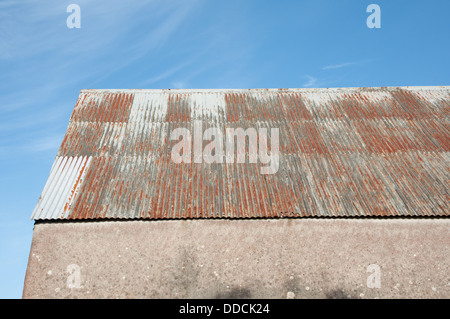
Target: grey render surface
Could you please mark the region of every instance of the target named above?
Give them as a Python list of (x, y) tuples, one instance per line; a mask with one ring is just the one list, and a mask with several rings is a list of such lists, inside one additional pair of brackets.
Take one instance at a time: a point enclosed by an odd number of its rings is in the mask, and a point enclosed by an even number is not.
[[(24, 298), (317, 298), (450, 298), (449, 258), (449, 219), (285, 219), (253, 220), (197, 220), (42, 222), (36, 223), (23, 294)], [(372, 274), (368, 265), (379, 265), (380, 288), (370, 288), (367, 282)], [(80, 287), (73, 287), (74, 266), (79, 268)]]

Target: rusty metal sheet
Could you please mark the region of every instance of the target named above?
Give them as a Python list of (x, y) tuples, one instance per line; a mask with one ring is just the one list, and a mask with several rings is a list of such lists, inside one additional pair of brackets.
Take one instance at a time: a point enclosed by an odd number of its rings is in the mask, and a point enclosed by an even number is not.
[[(46, 184), (32, 215), (32, 219), (113, 219), (244, 218), (263, 218), (320, 216), (326, 217), (379, 216), (449, 216), (450, 87), (390, 87), (385, 88), (291, 89), (207, 90), (82, 90), (73, 111), (66, 134), (57, 155)], [(279, 129), (279, 168), (275, 174), (261, 174), (261, 162), (251, 163), (247, 157), (245, 163), (175, 163), (170, 156), (175, 142), (168, 138), (175, 128), (185, 128), (194, 134), (197, 121), (202, 122), (202, 129), (215, 128), (224, 132), (228, 128)], [(250, 144), (244, 150), (248, 156)], [(202, 149), (209, 142), (204, 140)]]

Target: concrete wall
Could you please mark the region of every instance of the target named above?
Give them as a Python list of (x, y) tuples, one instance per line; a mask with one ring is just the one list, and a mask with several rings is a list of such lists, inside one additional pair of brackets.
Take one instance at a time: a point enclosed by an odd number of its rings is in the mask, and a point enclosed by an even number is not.
[(281, 219), (275, 220), (211, 220), (75, 222), (41, 223), (35, 225), (24, 290), (23, 298), (405, 298), (450, 298), (449, 253), (449, 239), (450, 219)]

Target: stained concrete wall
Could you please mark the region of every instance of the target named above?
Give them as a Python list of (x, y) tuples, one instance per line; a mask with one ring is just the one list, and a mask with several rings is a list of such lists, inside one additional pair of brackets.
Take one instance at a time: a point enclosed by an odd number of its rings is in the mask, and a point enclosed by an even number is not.
[(282, 219), (278, 220), (194, 220), (172, 221), (127, 221), (39, 223), (35, 225), (23, 296), (25, 298), (408, 298), (450, 298), (449, 258), (450, 219)]

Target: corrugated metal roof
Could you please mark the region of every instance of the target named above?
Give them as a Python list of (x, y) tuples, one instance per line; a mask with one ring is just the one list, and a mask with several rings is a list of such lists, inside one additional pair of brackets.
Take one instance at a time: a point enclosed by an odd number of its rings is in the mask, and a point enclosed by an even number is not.
[[(32, 215), (34, 219), (69, 219), (140, 218), (151, 219), (174, 218), (210, 218), (281, 217), (285, 213), (297, 216), (449, 216), (450, 87), (394, 87), (390, 88), (194, 90), (82, 90), (73, 111), (67, 131), (41, 196)], [(170, 131), (183, 126), (193, 132), (196, 120), (201, 120), (203, 127), (232, 128), (279, 128), (280, 169), (274, 174), (260, 174), (261, 163), (219, 163), (174, 163), (171, 158), (171, 150), (176, 141), (169, 140)]]

